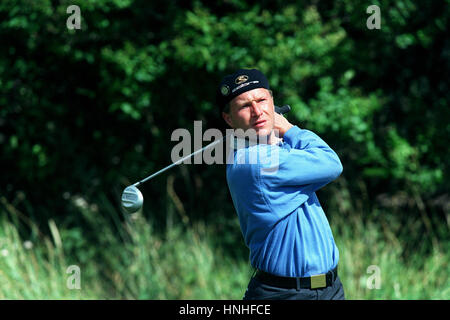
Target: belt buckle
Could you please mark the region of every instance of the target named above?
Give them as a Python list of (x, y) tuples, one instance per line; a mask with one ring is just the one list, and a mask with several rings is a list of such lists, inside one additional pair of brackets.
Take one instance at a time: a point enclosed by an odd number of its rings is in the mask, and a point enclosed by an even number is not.
[(321, 274), (317, 275), (314, 275), (310, 277), (311, 285), (311, 289), (322, 288), (326, 287), (326, 274)]

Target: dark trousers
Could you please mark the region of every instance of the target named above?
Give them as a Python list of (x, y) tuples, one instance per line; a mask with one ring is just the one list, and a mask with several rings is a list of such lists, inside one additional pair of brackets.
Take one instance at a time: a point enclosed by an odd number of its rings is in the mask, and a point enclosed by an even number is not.
[(325, 288), (315, 289), (288, 289), (271, 286), (260, 282), (260, 281), (253, 276), (249, 283), (248, 287), (243, 299), (246, 300), (319, 300), (345, 300), (345, 296), (343, 286), (338, 276), (333, 282), (332, 285)]

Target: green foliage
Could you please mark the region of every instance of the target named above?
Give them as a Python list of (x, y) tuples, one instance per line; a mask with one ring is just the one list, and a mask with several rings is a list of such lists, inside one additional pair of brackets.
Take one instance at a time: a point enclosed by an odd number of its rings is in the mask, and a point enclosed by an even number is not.
[[(121, 223), (114, 222), (91, 208), (81, 205), (79, 212), (88, 227), (97, 230), (95, 245), (83, 241), (84, 236), (80, 236), (77, 227), (56, 226), (52, 221), (53, 237), (39, 237), (33, 241), (25, 240), (19, 235), (16, 219), (21, 213), (9, 207), (8, 215), (3, 211), (0, 222), (0, 298), (5, 299), (241, 299), (252, 274), (247, 257), (231, 258), (217, 242), (218, 233), (203, 222), (184, 228), (179, 225), (156, 232), (152, 223), (139, 212), (125, 218)], [(339, 272), (347, 299), (449, 299), (448, 278), (448, 247), (438, 247), (426, 255), (418, 248), (411, 254), (404, 256), (403, 237), (385, 224), (365, 223), (360, 215), (350, 217), (342, 215), (333, 218), (332, 225), (340, 255)], [(66, 270), (71, 265), (80, 266), (80, 289), (68, 289), (67, 284), (69, 275)], [(379, 289), (370, 289), (367, 284), (371, 282), (368, 266), (376, 265), (380, 270), (381, 283)], [(87, 260), (83, 258), (88, 252), (93, 254)], [(34, 229), (40, 232), (35, 224), (27, 224)], [(111, 214), (121, 215), (112, 208)], [(73, 242), (74, 237), (82, 240)], [(103, 206), (112, 207), (107, 202)]]
[[(89, 186), (111, 185), (110, 197), (118, 197), (117, 190), (146, 173), (165, 165), (168, 161), (171, 131), (180, 127), (191, 129), (193, 120), (204, 119), (211, 126), (225, 126), (217, 117), (214, 104), (215, 87), (221, 76), (239, 67), (257, 67), (268, 75), (278, 104), (289, 103), (294, 109), (289, 119), (301, 126), (319, 132), (344, 160), (345, 174), (354, 179), (369, 181), (374, 194), (389, 180), (390, 194), (399, 188), (409, 192), (415, 184), (429, 198), (449, 188), (443, 176), (449, 165), (443, 156), (447, 149), (445, 143), (449, 128), (446, 124), (448, 93), (444, 75), (449, 65), (443, 40), (449, 15), (439, 4), (416, 4), (410, 1), (381, 1), (382, 27), (379, 31), (365, 28), (366, 13), (364, 5), (342, 2), (332, 5), (312, 5), (275, 2), (269, 5), (233, 3), (212, 4), (196, 1), (179, 6), (171, 2), (119, 1), (108, 0), (53, 3), (49, 1), (2, 1), (0, 35), (9, 48), (0, 55), (1, 85), (1, 142), (4, 153), (2, 164), (15, 173), (2, 176), (8, 199), (13, 199), (18, 188), (26, 192), (28, 203), (40, 202), (49, 213), (65, 205), (60, 193), (82, 194), (93, 201), (98, 195), (98, 189)], [(214, 176), (208, 181), (220, 181), (218, 170), (210, 167), (196, 174), (195, 170), (182, 180), (181, 200), (193, 199), (204, 191), (189, 192), (192, 177), (206, 181), (206, 176)], [(81, 6), (82, 30), (67, 30), (65, 23), (68, 17), (66, 9), (70, 3)], [(224, 199), (223, 183), (214, 183), (212, 204)], [(157, 208), (166, 208), (161, 189), (152, 189)], [(201, 217), (207, 216), (215, 204), (202, 208), (190, 207)], [(423, 57), (426, 48), (437, 61), (427, 60), (422, 67), (415, 62)], [(53, 180), (38, 192), (30, 190), (32, 184), (41, 184)], [(69, 170), (67, 165), (71, 158), (77, 160)]]

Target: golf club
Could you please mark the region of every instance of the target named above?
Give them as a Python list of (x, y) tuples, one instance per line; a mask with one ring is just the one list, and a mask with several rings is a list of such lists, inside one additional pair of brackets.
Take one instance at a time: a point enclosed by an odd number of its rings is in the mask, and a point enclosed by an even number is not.
[[(137, 182), (125, 188), (122, 194), (121, 202), (123, 207), (127, 212), (132, 213), (136, 212), (142, 207), (143, 203), (143, 195), (137, 187), (147, 181), (177, 165), (197, 154), (203, 152), (203, 151), (216, 145), (228, 136), (225, 136), (220, 139), (182, 158), (168, 166)], [(281, 107), (275, 106), (275, 111), (280, 114), (284, 114), (290, 111), (291, 107), (289, 105), (285, 105)]]

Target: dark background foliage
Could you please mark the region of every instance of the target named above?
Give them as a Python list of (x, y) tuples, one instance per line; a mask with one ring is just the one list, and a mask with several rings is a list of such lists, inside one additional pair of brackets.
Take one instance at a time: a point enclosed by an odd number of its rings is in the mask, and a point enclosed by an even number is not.
[[(291, 104), (289, 120), (320, 135), (341, 157), (345, 172), (336, 182), (318, 193), (329, 215), (367, 213), (367, 219), (379, 219), (373, 212), (382, 212), (383, 220), (399, 219), (403, 225), (409, 221), (422, 221), (414, 231), (427, 233), (430, 238), (444, 236), (434, 234), (435, 224), (446, 223), (449, 206), (448, 162), (450, 45), (448, 34), (450, 12), (447, 1), (376, 1), (381, 9), (381, 30), (369, 30), (366, 26), (368, 3), (301, 1), (150, 1), (134, 0), (64, 1), (5, 1), (0, 3), (0, 135), (1, 159), (0, 193), (3, 199), (44, 227), (49, 218), (75, 225), (79, 219), (74, 199), (81, 197), (91, 207), (106, 200), (119, 209), (122, 188), (171, 163), (172, 131), (183, 127), (192, 132), (194, 120), (203, 120), (203, 128), (225, 128), (214, 103), (215, 89), (222, 76), (241, 67), (256, 67), (268, 75), (277, 104)], [(235, 214), (226, 183), (224, 165), (182, 165), (160, 176), (141, 187), (145, 199), (144, 214), (162, 226), (173, 221), (205, 221), (224, 235), (225, 242), (234, 243), (238, 227), (229, 221)], [(81, 6), (82, 30), (68, 30), (66, 9), (71, 3)], [(98, 205), (98, 213), (108, 217), (110, 208)]]

